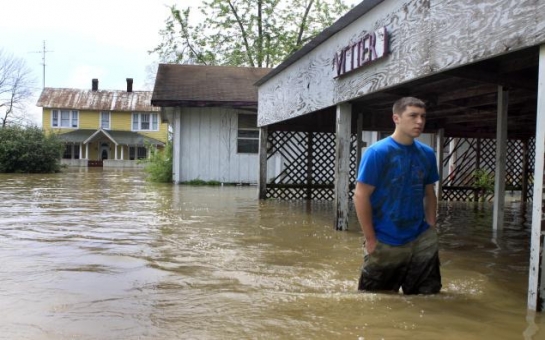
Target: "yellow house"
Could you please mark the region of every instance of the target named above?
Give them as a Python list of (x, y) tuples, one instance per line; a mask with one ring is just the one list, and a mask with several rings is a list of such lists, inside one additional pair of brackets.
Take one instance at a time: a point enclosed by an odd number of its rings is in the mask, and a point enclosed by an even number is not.
[(44, 88), (37, 102), (37, 106), (42, 108), (42, 125), (45, 132), (58, 134), (61, 139), (65, 141), (66, 148), (61, 162), (70, 166), (139, 167), (137, 160), (148, 157), (148, 151), (145, 145), (151, 145), (161, 149), (166, 144), (168, 137), (168, 124), (161, 121), (160, 114), (160, 108), (151, 106), (152, 91), (132, 91), (132, 78), (127, 78), (127, 91), (98, 90), (98, 79), (92, 79), (92, 86), (90, 90), (63, 88)]

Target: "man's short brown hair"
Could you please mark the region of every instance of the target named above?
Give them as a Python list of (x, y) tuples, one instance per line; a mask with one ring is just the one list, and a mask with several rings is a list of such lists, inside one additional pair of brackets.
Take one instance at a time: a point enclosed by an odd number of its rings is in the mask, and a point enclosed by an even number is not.
[(401, 115), (405, 110), (408, 106), (413, 106), (418, 107), (423, 109), (427, 109), (425, 103), (421, 100), (417, 98), (413, 97), (403, 97), (396, 101), (393, 106), (393, 113), (396, 114)]

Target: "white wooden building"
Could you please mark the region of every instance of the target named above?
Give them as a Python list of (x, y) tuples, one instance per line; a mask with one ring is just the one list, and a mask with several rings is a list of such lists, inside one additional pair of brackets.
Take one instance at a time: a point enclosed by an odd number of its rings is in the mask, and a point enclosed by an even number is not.
[[(261, 128), (260, 145), (260, 198), (277, 197), (318, 199), (332, 195), (335, 202), (334, 226), (340, 230), (346, 230), (350, 200), (350, 192), (354, 185), (355, 169), (363, 145), (362, 131), (392, 132), (391, 107), (396, 98), (413, 95), (424, 100), (428, 107), (427, 132), (435, 134), (439, 168), (443, 169), (443, 148), (451, 138), (471, 138), (493, 140), (494, 192), (494, 229), (502, 229), (506, 177), (510, 174), (506, 164), (514, 157), (523, 164), (522, 187), (531, 187), (533, 207), (528, 299), (528, 308), (538, 310), (545, 296), (545, 256), (542, 252), (542, 211), (545, 138), (545, 1), (483, 0), (365, 0), (256, 83), (259, 87), (258, 124)], [(291, 160), (284, 177), (293, 181), (269, 180), (268, 161), (273, 149), (288, 153)], [(515, 153), (506, 151), (514, 141), (522, 151)], [(315, 181), (316, 176), (334, 178), (329, 182)], [(297, 150), (284, 150), (283, 145), (300, 145)], [(439, 185), (438, 196), (445, 192)]]
[(256, 184), (258, 177), (258, 157), (259, 131), (257, 127), (257, 89), (253, 83), (268, 73), (269, 69), (194, 65), (160, 64), (158, 70), (151, 102), (153, 106), (160, 106), (162, 118), (170, 123), (172, 130), (173, 152), (173, 182), (182, 183), (196, 180), (207, 181), (215, 181), (228, 184)]

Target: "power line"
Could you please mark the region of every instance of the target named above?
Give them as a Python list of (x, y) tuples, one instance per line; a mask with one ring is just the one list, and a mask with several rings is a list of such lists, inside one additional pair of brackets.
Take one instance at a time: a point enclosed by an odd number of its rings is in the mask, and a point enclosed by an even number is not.
[(43, 43), (43, 47), (41, 51), (37, 51), (31, 52), (29, 53), (42, 53), (42, 64), (41, 64), (43, 67), (43, 88), (45, 88), (45, 79), (46, 61), (45, 63), (46, 57), (46, 53), (52, 52), (54, 51), (47, 50), (46, 47), (46, 42), (44, 39)]

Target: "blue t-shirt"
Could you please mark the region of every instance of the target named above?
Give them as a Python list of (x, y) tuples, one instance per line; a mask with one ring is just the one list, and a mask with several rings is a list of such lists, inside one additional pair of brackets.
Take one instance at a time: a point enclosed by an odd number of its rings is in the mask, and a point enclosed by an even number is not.
[(434, 150), (428, 146), (416, 140), (412, 145), (405, 145), (397, 143), (392, 137), (388, 137), (373, 144), (365, 151), (360, 164), (357, 181), (376, 187), (370, 197), (372, 208), (372, 221), (376, 236), (379, 241), (391, 245), (402, 245), (415, 239), (430, 226), (425, 221), (425, 216), (423, 200), (425, 195), (425, 186), (434, 183), (439, 179)]

